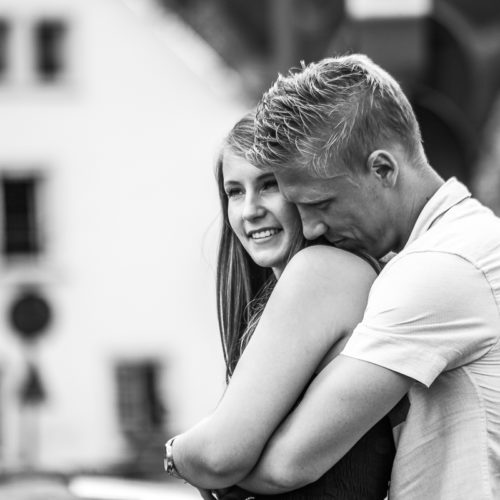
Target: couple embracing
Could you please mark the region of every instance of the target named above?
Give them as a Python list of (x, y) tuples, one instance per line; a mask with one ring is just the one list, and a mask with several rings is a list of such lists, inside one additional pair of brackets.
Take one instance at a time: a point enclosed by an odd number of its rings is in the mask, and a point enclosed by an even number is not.
[[(205, 497), (225, 498), (340, 499), (443, 500), (500, 499), (500, 220), (471, 196), (466, 187), (454, 178), (444, 181), (428, 163), (415, 114), (396, 80), (364, 55), (352, 55), (325, 59), (278, 79), (255, 110), (237, 123), (224, 142), (216, 170), (223, 215), (217, 282), (219, 323), (227, 371), (227, 388), (216, 409), (199, 424), (166, 442), (166, 471), (196, 486)], [(396, 255), (381, 268), (391, 252)]]

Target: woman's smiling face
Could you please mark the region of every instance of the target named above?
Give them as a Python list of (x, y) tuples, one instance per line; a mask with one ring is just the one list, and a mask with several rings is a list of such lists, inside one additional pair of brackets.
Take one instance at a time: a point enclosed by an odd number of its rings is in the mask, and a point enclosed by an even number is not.
[(228, 219), (234, 232), (254, 262), (259, 266), (272, 268), (276, 275), (280, 275), (287, 262), (295, 236), (300, 229), (300, 217), (294, 204), (287, 202), (280, 192), (275, 178), (272, 173), (263, 171), (253, 166), (243, 158), (234, 154), (227, 149), (223, 156), (223, 163), (222, 167), (225, 191), (228, 199)]

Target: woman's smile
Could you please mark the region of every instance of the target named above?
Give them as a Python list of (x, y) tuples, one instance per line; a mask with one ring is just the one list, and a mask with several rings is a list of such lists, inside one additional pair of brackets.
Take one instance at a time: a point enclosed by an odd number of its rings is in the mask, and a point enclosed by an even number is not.
[(259, 229), (248, 232), (249, 237), (254, 241), (259, 242), (266, 242), (271, 240), (276, 235), (282, 231), (282, 228), (262, 228), (264, 229)]

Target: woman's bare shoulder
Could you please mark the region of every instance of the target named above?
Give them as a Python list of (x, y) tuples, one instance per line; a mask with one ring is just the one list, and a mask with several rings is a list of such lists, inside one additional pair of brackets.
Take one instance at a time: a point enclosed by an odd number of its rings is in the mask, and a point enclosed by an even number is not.
[(308, 247), (303, 249), (294, 256), (286, 268), (284, 274), (287, 273), (289, 279), (293, 276), (299, 276), (303, 274), (318, 273), (325, 277), (330, 278), (334, 277), (348, 279), (350, 276), (356, 279), (363, 277), (373, 280), (377, 274), (373, 266), (368, 260), (350, 252), (330, 246), (321, 244)]
[(330, 346), (352, 330), (362, 317), (370, 289), (377, 274), (369, 263), (357, 255), (329, 246), (317, 245), (305, 249), (296, 254), (286, 267), (276, 285), (268, 305), (281, 319), (283, 315), (290, 321), (299, 322), (302, 317), (307, 318), (307, 328), (309, 332), (317, 332), (326, 339)]

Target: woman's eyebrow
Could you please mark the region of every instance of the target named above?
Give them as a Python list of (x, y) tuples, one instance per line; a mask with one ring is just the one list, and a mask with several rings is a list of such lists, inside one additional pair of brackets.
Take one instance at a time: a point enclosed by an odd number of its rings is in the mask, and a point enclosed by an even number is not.
[[(262, 172), (264, 173), (258, 175), (255, 177), (255, 181), (260, 182), (264, 180), (271, 179), (275, 180), (275, 177), (273, 173), (269, 172)], [(240, 185), (241, 181), (234, 179), (228, 178), (230, 179), (224, 180), (224, 186), (229, 185)]]
[(275, 179), (275, 177), (273, 173), (269, 172), (263, 172), (263, 173), (257, 176), (257, 180), (260, 180), (270, 178)]

